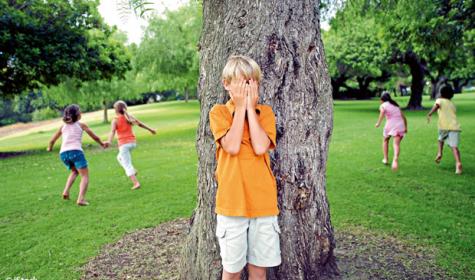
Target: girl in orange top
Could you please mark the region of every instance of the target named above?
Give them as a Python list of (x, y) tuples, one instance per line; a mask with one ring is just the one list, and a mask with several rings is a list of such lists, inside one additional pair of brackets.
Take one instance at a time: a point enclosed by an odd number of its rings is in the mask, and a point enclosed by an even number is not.
[(109, 146), (112, 142), (115, 134), (117, 132), (118, 145), (119, 151), (117, 158), (120, 164), (124, 169), (127, 176), (132, 180), (133, 184), (132, 190), (140, 188), (140, 184), (137, 178), (137, 172), (132, 164), (131, 152), (136, 146), (136, 138), (133, 132), (132, 126), (135, 124), (149, 131), (153, 134), (156, 134), (156, 130), (149, 127), (132, 116), (127, 113), (127, 106), (124, 101), (118, 100), (114, 105), (115, 112), (117, 116), (113, 121), (111, 126), (111, 130), (108, 141), (105, 143)]

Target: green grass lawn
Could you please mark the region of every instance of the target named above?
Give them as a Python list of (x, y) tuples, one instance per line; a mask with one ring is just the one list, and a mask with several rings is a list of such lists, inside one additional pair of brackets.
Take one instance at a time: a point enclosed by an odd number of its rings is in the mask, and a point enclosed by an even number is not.
[[(43, 151), (53, 131), (44, 131), (17, 138), (0, 140), (0, 151), (31, 151), (26, 155), (0, 160), (0, 173), (2, 177), (0, 204), (0, 279), (17, 276), (45, 279), (77, 279), (80, 275), (79, 268), (99, 251), (103, 245), (117, 240), (127, 232), (146, 227), (151, 227), (170, 219), (189, 216), (194, 208), (196, 196), (196, 170), (195, 133), (199, 115), (199, 106), (197, 102), (184, 103), (172, 102), (135, 107), (130, 110), (145, 122), (158, 129), (159, 134), (154, 136), (136, 128), (139, 146), (132, 155), (144, 188), (132, 193), (130, 183), (116, 161), (116, 148), (103, 151), (90, 141), (85, 150), (90, 168), (90, 188), (87, 197), (92, 204), (88, 207), (78, 208), (73, 201), (66, 202), (59, 199), (68, 174), (58, 158), (58, 146), (52, 154)], [(437, 142), (436, 117), (429, 126), (425, 120), (425, 112), (406, 112), (409, 124), (409, 133), (402, 143), (399, 172), (395, 173), (380, 163), (382, 158), (381, 148), (382, 128), (374, 128), (377, 116), (378, 101), (335, 101), (335, 120), (328, 165), (328, 191), (333, 223), (336, 229), (361, 225), (371, 230), (394, 235), (410, 242), (436, 248), (438, 264), (459, 278), (471, 279), (475, 270), (475, 221), (475, 147), (469, 144), (475, 141), (475, 94), (462, 94), (454, 98), (462, 126), (461, 151), (465, 174), (456, 177), (453, 156), (448, 149), (440, 166), (434, 164)], [(97, 121), (88, 123), (103, 139), (106, 135), (109, 127)], [(77, 183), (73, 188), (72, 197), (77, 196)], [(424, 105), (429, 107), (432, 103), (425, 100)]]

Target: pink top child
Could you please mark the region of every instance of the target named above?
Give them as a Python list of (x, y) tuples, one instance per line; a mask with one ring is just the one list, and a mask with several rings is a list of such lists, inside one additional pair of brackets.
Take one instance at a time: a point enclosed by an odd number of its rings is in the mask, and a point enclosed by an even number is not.
[(60, 151), (60, 153), (62, 153), (66, 151), (76, 150), (83, 151), (82, 146), (82, 138), (83, 130), (79, 122), (77, 120), (76, 122), (64, 124), (61, 130), (62, 135), (63, 139)]
[(391, 136), (397, 136), (404, 137), (406, 129), (405, 121), (401, 112), (400, 108), (392, 104), (388, 101), (381, 104), (380, 109), (384, 114), (386, 118), (386, 122), (383, 133), (384, 138)]

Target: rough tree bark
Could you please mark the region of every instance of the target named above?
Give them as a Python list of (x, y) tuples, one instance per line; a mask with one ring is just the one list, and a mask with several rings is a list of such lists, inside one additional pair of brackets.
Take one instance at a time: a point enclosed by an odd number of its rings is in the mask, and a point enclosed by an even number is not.
[(203, 31), (200, 42), (200, 64), (199, 95), (201, 114), (197, 135), (198, 169), (198, 197), (197, 206), (190, 221), (191, 229), (184, 245), (180, 267), (180, 279), (219, 279), (221, 272), (220, 259), (215, 231), (216, 221), (214, 212), (216, 187), (214, 176), (215, 166), (215, 145), (210, 131), (208, 114), (213, 104), (226, 102), (228, 97), (221, 84), (220, 75), (228, 56), (232, 54), (245, 54), (255, 59), (261, 66), (264, 74), (260, 89), (260, 102), (273, 106), (277, 121), (277, 148), (272, 155), (272, 164), (277, 181), (280, 213), (282, 265), (269, 271), (268, 279), (316, 279), (323, 276), (330, 277), (338, 273), (333, 252), (335, 244), (326, 194), (326, 165), (328, 148), (332, 127), (332, 99), (330, 79), (324, 57), (319, 24), (319, 0), (283, 0), (261, 1), (203, 0)]

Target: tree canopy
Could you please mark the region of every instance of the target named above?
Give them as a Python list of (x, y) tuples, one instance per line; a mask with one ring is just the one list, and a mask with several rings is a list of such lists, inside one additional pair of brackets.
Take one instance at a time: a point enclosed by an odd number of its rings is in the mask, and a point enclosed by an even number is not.
[(14, 1), (0, 0), (0, 92), (1, 96), (18, 94), (29, 89), (36, 89), (42, 86), (56, 85), (68, 78), (75, 78), (81, 80), (87, 80), (110, 79), (114, 76), (122, 76), (129, 67), (129, 61), (125, 53), (123, 45), (116, 43), (110, 38), (113, 33), (113, 29), (104, 24), (97, 10), (97, 1), (77, 0)]
[(174, 89), (182, 92), (196, 88), (198, 73), (198, 42), (202, 25), (201, 5), (193, 1), (185, 5), (174, 11), (167, 11), (163, 16), (156, 16), (151, 19), (147, 28), (144, 38), (137, 51), (134, 62), (137, 71), (141, 72), (145, 79), (151, 91)]
[[(407, 107), (414, 108), (420, 108), (426, 78), (432, 83), (433, 94), (436, 94), (436, 85), (443, 79), (456, 87), (474, 79), (474, 31), (475, 5), (473, 1), (455, 0), (423, 0), (419, 1), (403, 0), (387, 0), (383, 1), (369, 0), (338, 1), (323, 1), (328, 5), (336, 5), (337, 12), (330, 22), (331, 29), (325, 33), (324, 38), (328, 62), (332, 71), (332, 82), (345, 82), (353, 77), (372, 76), (382, 73), (394, 76), (401, 72), (397, 67), (388, 67), (389, 64), (407, 65), (410, 75), (412, 97)], [(361, 88), (361, 82), (358, 82), (359, 94), (366, 98), (365, 87)], [(379, 79), (372, 79), (372, 81), (382, 81)], [(339, 90), (342, 84), (335, 89)]]

